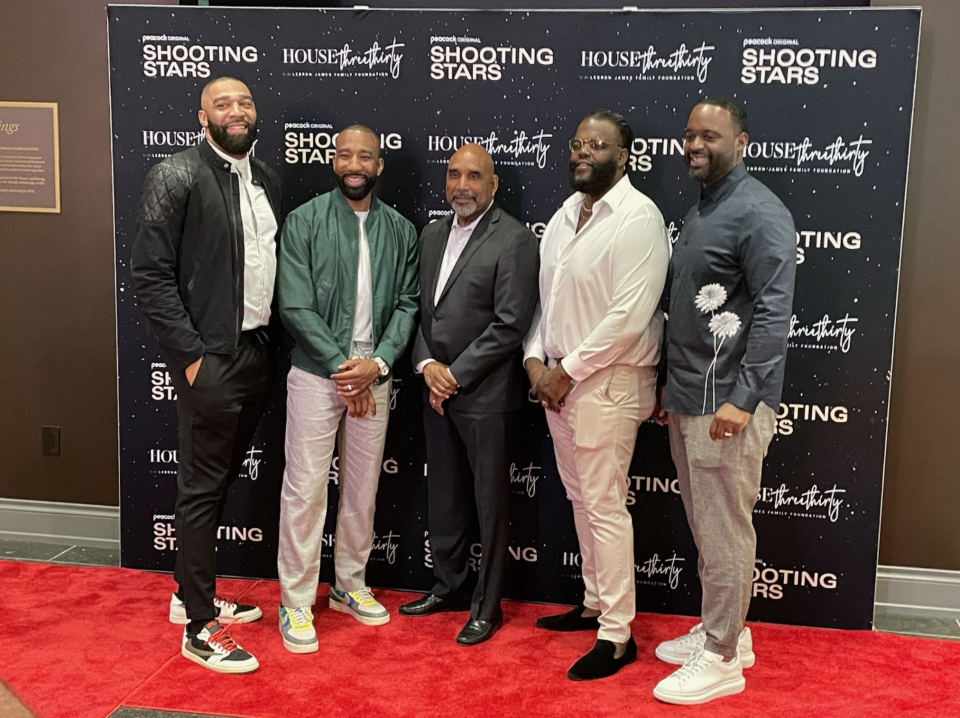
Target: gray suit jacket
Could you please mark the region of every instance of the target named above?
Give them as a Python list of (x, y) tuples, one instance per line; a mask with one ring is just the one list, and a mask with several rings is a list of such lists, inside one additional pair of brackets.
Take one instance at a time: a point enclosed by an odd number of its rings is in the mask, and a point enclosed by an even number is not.
[(446, 364), (462, 388), (444, 404), (446, 409), (459, 412), (500, 413), (518, 409), (526, 397), (527, 379), (522, 364), (522, 343), (531, 325), (538, 301), (539, 251), (537, 239), (530, 230), (494, 203), (475, 229), (454, 267), (437, 304), (434, 304), (439, 271), (454, 216), (426, 225), (421, 235), (420, 285), (421, 289), (421, 323), (416, 335), (413, 351), (414, 365), (429, 357)]

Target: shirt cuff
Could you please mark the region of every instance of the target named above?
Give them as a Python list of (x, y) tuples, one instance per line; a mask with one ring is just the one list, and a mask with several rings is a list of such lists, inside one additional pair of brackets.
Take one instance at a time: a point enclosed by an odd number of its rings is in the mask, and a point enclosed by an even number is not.
[(563, 358), (560, 363), (568, 375), (577, 382), (582, 382), (593, 373), (593, 369), (574, 355), (570, 355)]
[(755, 413), (755, 411), (760, 402), (760, 398), (758, 394), (740, 385), (736, 385), (726, 400), (726, 402), (731, 404), (736, 407), (751, 414)]
[(427, 358), (418, 363), (415, 367), (415, 374), (422, 374), (425, 367), (430, 363), (436, 361), (435, 359), (431, 358)]

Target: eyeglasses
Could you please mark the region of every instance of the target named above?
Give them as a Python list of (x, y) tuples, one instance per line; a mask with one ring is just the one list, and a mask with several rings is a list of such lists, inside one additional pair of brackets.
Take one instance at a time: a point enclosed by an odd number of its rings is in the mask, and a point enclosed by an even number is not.
[(568, 141), (569, 149), (573, 152), (579, 152), (583, 146), (587, 146), (591, 151), (602, 151), (610, 147), (622, 147), (622, 145), (608, 142), (598, 139), (587, 139), (573, 138)]

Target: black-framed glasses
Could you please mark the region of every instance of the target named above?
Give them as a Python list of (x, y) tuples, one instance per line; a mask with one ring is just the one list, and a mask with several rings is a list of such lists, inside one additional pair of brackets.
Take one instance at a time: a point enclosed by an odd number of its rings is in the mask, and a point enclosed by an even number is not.
[(569, 149), (573, 152), (577, 152), (581, 150), (583, 146), (587, 146), (591, 151), (602, 151), (610, 147), (622, 147), (622, 145), (612, 143), (599, 139), (587, 139), (573, 138), (568, 141)]

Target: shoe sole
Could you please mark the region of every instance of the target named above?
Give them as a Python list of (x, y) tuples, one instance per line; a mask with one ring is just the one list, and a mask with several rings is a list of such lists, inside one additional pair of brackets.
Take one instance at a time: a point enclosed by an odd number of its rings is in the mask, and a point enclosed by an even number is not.
[[(225, 626), (234, 624), (249, 623), (259, 620), (263, 617), (262, 609), (256, 608), (256, 612), (249, 612), (244, 616), (229, 618), (218, 617), (218, 621)], [(189, 619), (185, 616), (181, 616), (170, 613), (168, 616), (169, 622), (176, 625), (188, 625)]]
[(339, 602), (330, 597), (328, 604), (331, 609), (338, 612), (350, 615), (362, 624), (370, 626), (377, 626), (386, 624), (390, 621), (390, 617), (389, 613), (382, 617), (368, 617), (358, 614), (347, 605)]
[(403, 606), (399, 607), (398, 611), (400, 615), (411, 617), (425, 617), (435, 615), (442, 613), (459, 613), (471, 611), (471, 607), (468, 603), (468, 605), (461, 607), (436, 609), (425, 612), (410, 612), (404, 610)]
[(745, 688), (745, 680), (742, 676), (737, 679), (726, 682), (695, 694), (674, 694), (663, 691), (658, 687), (654, 687), (653, 694), (658, 700), (675, 705), (695, 705), (705, 703), (718, 698), (743, 692)]
[(298, 654), (303, 654), (317, 652), (318, 650), (318, 643), (316, 642), (309, 644), (298, 644), (290, 642), (283, 636), (283, 643), (285, 648), (290, 652)]
[(572, 667), (566, 673), (567, 678), (572, 681), (579, 682), (598, 680), (611, 677), (627, 666), (633, 664), (637, 659), (636, 655), (625, 661), (613, 672), (602, 676), (590, 677), (582, 677), (572, 673)]
[[(656, 657), (662, 661), (674, 665), (682, 665), (692, 653), (682, 655), (671, 653), (658, 646), (655, 651)], [(741, 664), (744, 669), (750, 668), (755, 665), (756, 658), (754, 651), (747, 653), (740, 653)]]
[(181, 655), (195, 663), (215, 672), (229, 674), (242, 674), (254, 672), (259, 668), (259, 663), (253, 657), (253, 664), (247, 663), (239, 665), (232, 665), (228, 662), (222, 662), (215, 664), (211, 664), (182, 646)]
[(288, 640), (283, 631), (283, 623), (281, 619), (279, 625), (281, 636), (284, 646), (289, 652), (301, 654), (317, 652), (318, 650), (318, 641), (314, 640), (312, 643), (306, 644), (299, 644)]

